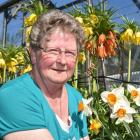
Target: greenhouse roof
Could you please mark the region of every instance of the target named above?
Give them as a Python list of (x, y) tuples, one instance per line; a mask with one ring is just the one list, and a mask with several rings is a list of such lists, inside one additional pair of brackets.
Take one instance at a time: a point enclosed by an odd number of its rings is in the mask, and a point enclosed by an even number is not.
[[(63, 9), (67, 7), (69, 7), (75, 4), (80, 3), (84, 1), (87, 1), (85, 0), (77, 0), (79, 1), (75, 0), (50, 0), (52, 1), (48, 0), (41, 0), (43, 3), (48, 2), (49, 2), (57, 8)], [(12, 5), (21, 1), (22, 0), (0, 0), (0, 12), (2, 12), (4, 10), (6, 10), (4, 9)]]
[[(106, 5), (108, 8), (112, 8), (116, 10), (117, 11), (115, 15), (115, 16), (111, 19), (117, 23), (119, 23), (121, 22), (120, 18), (121, 16), (125, 16), (129, 18), (131, 20), (135, 20), (139, 25), (140, 23), (140, 17), (139, 19), (140, 13), (140, 9), (139, 11), (140, 4), (140, 0), (125, 0), (125, 4), (124, 1), (122, 4), (122, 0), (104, 0), (108, 2)], [(78, 6), (81, 5), (83, 6), (87, 0), (51, 0), (51, 3), (57, 8), (63, 9), (66, 10), (70, 10), (68, 9), (69, 7), (71, 8), (72, 6), (77, 4)], [(14, 17), (8, 25), (7, 30), (7, 35), (8, 33), (10, 37), (13, 36), (15, 36), (16, 33), (19, 33), (19, 29), (21, 28), (22, 21), (20, 12), (19, 14), (16, 18), (15, 20)], [(14, 3), (19, 2), (24, 0), (0, 0), (0, 22), (3, 23), (3, 19), (4, 11), (7, 5), (13, 5), (10, 3)], [(0, 29), (0, 38), (1, 40), (3, 29), (3, 24), (1, 24)], [(99, 2), (101, 2), (101, 0), (92, 0), (93, 4), (94, 5), (95, 5)], [(45, 4), (45, 2), (49, 2), (49, 0), (42, 0)]]
[[(60, 7), (67, 4), (78, 0), (51, 0), (52, 3), (56, 5), (56, 7)], [(14, 1), (12, 2), (17, 1), (15, 0), (0, 0), (0, 5), (4, 5), (2, 4), (6, 3), (10, 1)], [(16, 0), (18, 1), (20, 1), (20, 0)], [(46, 1), (48, 0), (43, 0)]]

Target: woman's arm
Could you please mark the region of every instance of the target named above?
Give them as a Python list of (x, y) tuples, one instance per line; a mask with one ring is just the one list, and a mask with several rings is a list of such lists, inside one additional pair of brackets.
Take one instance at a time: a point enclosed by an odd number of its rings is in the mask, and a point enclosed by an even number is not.
[(4, 138), (4, 140), (54, 140), (50, 133), (47, 129), (37, 129), (35, 130), (20, 131), (7, 134)]

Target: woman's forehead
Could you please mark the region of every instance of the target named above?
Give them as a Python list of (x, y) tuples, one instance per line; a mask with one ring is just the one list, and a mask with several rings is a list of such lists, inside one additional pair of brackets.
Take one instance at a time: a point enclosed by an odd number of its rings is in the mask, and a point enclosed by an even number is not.
[(56, 40), (62, 41), (60, 40), (71, 41), (69, 40), (74, 41), (76, 41), (76, 38), (74, 34), (70, 32), (61, 30), (62, 29), (57, 29), (55, 30), (50, 33), (45, 35), (42, 40), (44, 43), (44, 41), (49, 43), (51, 41), (58, 41)]
[(60, 30), (55, 30), (50, 36), (49, 38), (52, 40), (63, 39), (67, 40), (66, 41), (70, 39), (76, 40), (75, 39), (74, 33), (73, 35), (72, 33)]

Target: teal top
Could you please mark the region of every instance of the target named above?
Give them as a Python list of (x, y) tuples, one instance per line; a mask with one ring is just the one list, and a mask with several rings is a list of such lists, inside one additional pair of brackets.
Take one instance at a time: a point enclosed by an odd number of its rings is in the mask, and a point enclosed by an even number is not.
[(78, 112), (78, 105), (82, 98), (81, 94), (75, 89), (68, 84), (65, 84), (68, 95), (68, 104), (69, 114), (72, 120), (72, 125), (69, 130), (69, 133), (68, 133), (62, 129), (57, 119), (55, 114), (49, 105), (42, 92), (38, 86), (36, 84), (28, 73), (25, 74), (15, 79), (10, 81), (3, 85), (0, 89), (0, 138), (12, 132), (37, 129), (46, 128), (47, 128), (55, 140), (71, 140), (75, 138), (77, 140), (88, 135), (86, 117), (82, 118), (81, 117), (81, 113)]

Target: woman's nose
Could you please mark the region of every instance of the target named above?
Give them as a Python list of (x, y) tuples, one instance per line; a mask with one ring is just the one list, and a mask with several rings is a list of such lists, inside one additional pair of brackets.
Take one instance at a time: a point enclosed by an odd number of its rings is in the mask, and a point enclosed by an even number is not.
[(57, 62), (61, 63), (63, 65), (67, 64), (66, 63), (66, 59), (65, 52), (64, 51), (60, 53), (57, 59)]

